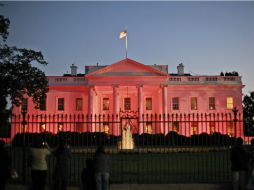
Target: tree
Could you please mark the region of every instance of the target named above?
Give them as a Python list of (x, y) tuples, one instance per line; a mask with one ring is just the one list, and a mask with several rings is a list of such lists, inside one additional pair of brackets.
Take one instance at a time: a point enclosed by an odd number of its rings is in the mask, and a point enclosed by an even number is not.
[(250, 136), (254, 136), (254, 92), (251, 92), (250, 95), (245, 95), (243, 99), (243, 110), (244, 126), (245, 135)]
[(7, 109), (6, 111), (7, 99), (8, 97), (13, 105), (18, 106), (20, 105), (25, 94), (31, 97), (37, 108), (38, 108), (41, 97), (45, 97), (48, 90), (48, 82), (46, 77), (44, 73), (39, 69), (33, 66), (32, 64), (36, 63), (36, 62), (43, 65), (47, 65), (47, 63), (44, 59), (42, 53), (29, 49), (8, 46), (6, 43), (9, 33), (8, 31), (10, 23), (9, 19), (4, 17), (5, 16), (0, 15), (0, 119), (0, 127), (5, 124), (7, 119), (6, 117)]

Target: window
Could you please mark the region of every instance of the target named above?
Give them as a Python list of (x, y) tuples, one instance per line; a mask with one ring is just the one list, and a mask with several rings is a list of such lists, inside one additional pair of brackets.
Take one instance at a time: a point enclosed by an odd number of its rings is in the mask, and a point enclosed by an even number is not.
[(193, 121), (192, 123), (191, 121), (191, 135), (195, 135), (198, 134), (198, 122), (197, 121)]
[(59, 111), (63, 111), (64, 109), (64, 98), (58, 98), (58, 109)]
[(229, 121), (226, 123), (227, 130), (227, 134), (231, 137), (235, 136), (234, 135), (234, 127), (233, 122)]
[(191, 97), (191, 110), (196, 110), (198, 109), (197, 105), (198, 107), (197, 102), (197, 97)]
[(173, 121), (172, 124), (172, 131), (179, 133), (179, 121)]
[(209, 97), (209, 110), (215, 110), (215, 97)]
[(151, 134), (153, 133), (152, 124), (152, 122), (146, 122), (145, 128), (144, 129), (144, 133)]
[(75, 123), (74, 124), (74, 128), (75, 132), (83, 132), (84, 124), (85, 123), (77, 122)]
[(104, 122), (102, 123), (101, 123), (95, 126), (95, 131), (98, 132), (103, 132), (107, 134), (109, 134), (109, 122)]
[(28, 127), (26, 122), (25, 124), (21, 124), (20, 127), (20, 131), (23, 133), (28, 132)]
[(210, 134), (213, 134), (215, 131), (215, 121), (210, 121), (209, 125), (210, 123)]
[(128, 96), (127, 98), (124, 98), (124, 109), (127, 110), (131, 110), (131, 100)]
[(27, 111), (28, 109), (28, 99), (27, 98), (24, 98), (22, 99), (21, 108), (22, 111)]
[(227, 97), (227, 109), (233, 109), (233, 97)]
[(45, 111), (46, 109), (46, 97), (41, 97), (40, 99), (39, 108), (41, 111)]
[(152, 110), (152, 98), (150, 97), (148, 98), (146, 98), (146, 110)]
[(57, 128), (58, 132), (64, 131), (63, 130), (63, 123), (61, 122), (59, 122), (57, 126)]
[(172, 100), (172, 109), (175, 110), (179, 110), (179, 98), (177, 97), (173, 97)]
[(108, 111), (109, 109), (109, 98), (103, 98), (103, 111)]
[(41, 122), (40, 124), (39, 131), (42, 132), (46, 132), (46, 123), (45, 122)]
[(101, 131), (107, 134), (109, 134), (109, 123), (108, 122), (104, 122), (103, 125), (103, 131)]
[(76, 109), (77, 111), (81, 111), (82, 109), (82, 101), (83, 103), (82, 98), (76, 98)]

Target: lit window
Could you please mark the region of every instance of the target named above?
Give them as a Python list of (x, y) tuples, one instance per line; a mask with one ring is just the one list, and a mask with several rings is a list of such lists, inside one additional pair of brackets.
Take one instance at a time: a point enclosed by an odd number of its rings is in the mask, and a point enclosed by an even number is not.
[(103, 109), (104, 111), (108, 111), (109, 109), (109, 98), (103, 98)]
[(209, 97), (209, 110), (215, 110), (215, 97)]
[(57, 127), (58, 131), (59, 132), (63, 131), (63, 123), (59, 122), (61, 123), (58, 123)]
[(45, 111), (46, 109), (46, 97), (41, 97), (40, 99), (39, 108), (41, 111)]
[(40, 125), (39, 131), (42, 132), (46, 132), (46, 123), (45, 122), (41, 122)]
[(197, 121), (193, 121), (192, 123), (191, 121), (191, 135), (195, 135), (198, 134), (198, 122)]
[(227, 109), (233, 109), (233, 97), (227, 97)]
[(231, 137), (235, 136), (234, 135), (234, 127), (233, 122), (229, 121), (226, 123), (227, 127), (227, 134)]
[(28, 109), (28, 99), (27, 98), (24, 98), (22, 99), (21, 108), (22, 111), (27, 111)]
[(109, 123), (108, 122), (104, 122), (103, 125), (103, 131), (101, 132), (106, 132), (104, 133), (109, 134)]
[(131, 110), (131, 100), (128, 96), (127, 98), (124, 98), (124, 109), (127, 110)]
[(152, 110), (152, 98), (150, 97), (148, 98), (146, 98), (146, 110)]
[(210, 121), (209, 125), (210, 123), (210, 134), (213, 134), (215, 131), (215, 121)]
[(64, 98), (58, 98), (58, 109), (59, 111), (63, 111), (64, 109)]
[(103, 132), (108, 134), (109, 132), (109, 122), (105, 122), (101, 123), (97, 123), (99, 124), (95, 126), (95, 131), (98, 132)]
[(172, 97), (172, 109), (175, 110), (179, 110), (179, 98), (178, 97), (174, 97), (173, 99)]
[(82, 101), (83, 103), (82, 98), (76, 98), (76, 109), (77, 111), (81, 111), (82, 109)]
[(28, 127), (26, 122), (25, 124), (21, 124), (20, 127), (21, 132), (23, 133), (28, 132)]
[(172, 124), (172, 131), (179, 133), (179, 121), (173, 121)]
[(198, 108), (197, 101), (197, 97), (191, 97), (191, 110), (197, 110)]
[(144, 133), (151, 134), (152, 134), (152, 122), (146, 122), (145, 129), (144, 128)]

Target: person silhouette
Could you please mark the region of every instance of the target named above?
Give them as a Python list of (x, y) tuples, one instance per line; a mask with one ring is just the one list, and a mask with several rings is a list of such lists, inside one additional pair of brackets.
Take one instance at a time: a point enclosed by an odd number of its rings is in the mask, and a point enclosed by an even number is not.
[(68, 172), (68, 162), (71, 156), (71, 154), (69, 146), (66, 145), (63, 140), (61, 140), (56, 150), (52, 152), (56, 160), (56, 162), (54, 172), (53, 174), (54, 178), (54, 190), (66, 190), (67, 186)]
[(11, 159), (7, 151), (4, 147), (5, 142), (2, 139), (0, 142), (0, 190), (4, 190), (8, 179), (10, 177), (11, 163)]
[(96, 186), (96, 190), (109, 190), (109, 181), (111, 166), (111, 159), (109, 155), (107, 154), (106, 153), (103, 146), (99, 146), (96, 151), (94, 158), (94, 167)]
[(245, 190), (247, 173), (249, 168), (249, 163), (251, 159), (251, 155), (245, 150), (244, 149), (242, 145), (243, 145), (243, 139), (239, 137), (239, 138), (236, 139), (236, 145), (232, 148), (230, 153), (231, 167), (232, 172), (233, 176), (233, 190)]
[(29, 153), (29, 165), (31, 168), (31, 176), (32, 180), (31, 189), (34, 190), (44, 190), (46, 181), (47, 170), (48, 170), (47, 162), (46, 158), (51, 154), (50, 148), (46, 142), (40, 142), (42, 141), (38, 138), (36, 138), (32, 148), (30, 148)]
[(96, 190), (95, 174), (94, 169), (94, 163), (93, 159), (89, 158), (86, 161), (86, 169), (85, 167), (82, 171), (81, 177), (82, 185), (83, 185), (82, 188), (84, 190)]

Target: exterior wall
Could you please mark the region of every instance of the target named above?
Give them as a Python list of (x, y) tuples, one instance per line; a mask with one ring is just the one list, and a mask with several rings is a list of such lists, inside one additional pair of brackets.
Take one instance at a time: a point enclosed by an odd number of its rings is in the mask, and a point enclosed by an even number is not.
[[(69, 114), (97, 115), (120, 114), (120, 110), (124, 110), (124, 98), (131, 97), (131, 110), (139, 112), (139, 119), (144, 114), (191, 114), (204, 113), (202, 114), (232, 113), (232, 109), (227, 109), (226, 104), (227, 97), (233, 97), (234, 102), (233, 106), (242, 112), (242, 86), (241, 77), (235, 76), (230, 77), (218, 76), (171, 76), (162, 72), (148, 68), (144, 65), (137, 63), (124, 63), (120, 62), (90, 73), (86, 76), (82, 77), (48, 77), (49, 83), (49, 91), (47, 95), (47, 100), (46, 111), (36, 110), (30, 98), (28, 102), (28, 114), (33, 115), (44, 114), (48, 115)], [(174, 128), (171, 124), (162, 125), (162, 123), (152, 127), (154, 133), (162, 133), (166, 134)], [(190, 110), (190, 101), (191, 97), (197, 97), (198, 103), (198, 110)], [(179, 97), (179, 110), (172, 110), (172, 97)], [(57, 98), (64, 98), (64, 111), (57, 111)], [(209, 126), (207, 125), (198, 126), (195, 133), (209, 132)], [(179, 133), (189, 130), (190, 132), (186, 135), (192, 135), (193, 131), (189, 129), (193, 126), (184, 125), (186, 126), (179, 126)], [(98, 126), (90, 124), (83, 128), (83, 131), (97, 131)], [(215, 110), (209, 110), (209, 97), (215, 97)], [(83, 102), (81, 111), (76, 110), (76, 98), (82, 98)], [(216, 130), (224, 134), (228, 134), (227, 127), (215, 125)], [(103, 98), (109, 98), (109, 110), (103, 110)], [(152, 110), (146, 110), (146, 98), (152, 98)], [(109, 130), (111, 134), (120, 135), (119, 126)], [(14, 107), (13, 114), (21, 114), (21, 108)], [(139, 133), (147, 132), (145, 126), (139, 126)], [(237, 134), (243, 134), (242, 126), (237, 126)], [(126, 74), (126, 71), (133, 71), (133, 76), (121, 76)], [(91, 122), (95, 121), (91, 117)]]
[[(202, 86), (184, 85), (182, 86), (169, 86), (168, 88), (169, 108), (169, 112), (184, 112), (182, 113), (197, 112), (213, 113), (222, 112), (232, 112), (232, 109), (227, 109), (226, 104), (227, 106), (227, 97), (233, 97), (234, 102), (232, 107), (236, 107), (241, 113), (242, 109), (242, 94), (241, 90), (238, 86), (234, 87), (220, 86)], [(197, 97), (198, 101), (198, 109), (196, 110), (191, 110), (190, 105), (190, 101), (191, 97)], [(172, 98), (174, 97), (179, 97), (179, 99), (180, 105), (179, 110), (173, 110), (172, 107)], [(210, 110), (209, 107), (209, 97), (215, 97), (215, 110)]]

